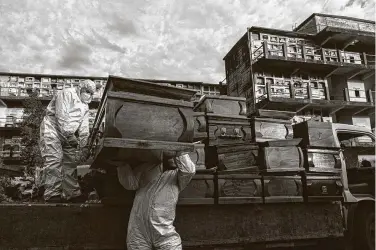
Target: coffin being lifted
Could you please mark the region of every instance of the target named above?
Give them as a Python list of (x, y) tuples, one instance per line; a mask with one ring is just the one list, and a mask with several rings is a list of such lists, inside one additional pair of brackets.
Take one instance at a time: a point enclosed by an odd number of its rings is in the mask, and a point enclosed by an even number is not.
[(204, 165), (204, 145), (195, 143), (202, 134), (200, 127), (198, 114), (193, 112), (193, 104), (192, 99), (197, 91), (144, 81), (113, 76), (109, 76), (107, 84), (98, 110), (90, 140), (91, 152), (94, 157), (93, 168), (104, 168), (108, 162), (128, 162), (159, 161), (162, 151), (181, 151), (190, 152), (191, 157), (198, 168)]

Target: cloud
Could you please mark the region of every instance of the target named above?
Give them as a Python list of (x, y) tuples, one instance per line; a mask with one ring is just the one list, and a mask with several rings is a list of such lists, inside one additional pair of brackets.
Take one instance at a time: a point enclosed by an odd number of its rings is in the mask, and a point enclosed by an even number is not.
[(58, 66), (70, 69), (75, 68), (79, 69), (89, 65), (91, 64), (90, 56), (91, 54), (91, 48), (83, 44), (78, 42), (72, 41), (65, 45), (64, 46), (61, 52), (61, 56), (58, 62)]
[(155, 1), (145, 0), (134, 1), (130, 0), (113, 0), (109, 1), (93, 0), (68, 0), (64, 1), (52, 0), (26, 0), (22, 1), (0, 0), (0, 29), (3, 33), (0, 37), (0, 69), (7, 71), (39, 73), (72, 74), (104, 76), (108, 74), (115, 74), (132, 77), (201, 81), (217, 83), (225, 78), (223, 57), (246, 31), (247, 27), (258, 26), (289, 30), (304, 20), (314, 12), (350, 16), (374, 20), (375, 4), (373, 0), (267, 0), (261, 1), (231, 0), (192, 0), (188, 1), (166, 0)]

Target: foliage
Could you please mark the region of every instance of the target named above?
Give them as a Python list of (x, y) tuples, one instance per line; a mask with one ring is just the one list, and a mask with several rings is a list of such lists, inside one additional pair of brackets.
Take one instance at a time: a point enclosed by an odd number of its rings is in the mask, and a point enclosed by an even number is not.
[(40, 129), (40, 125), (43, 119), (45, 112), (45, 108), (42, 103), (38, 98), (38, 92), (32, 92), (30, 97), (23, 102), (24, 110), (23, 120), (20, 127), (21, 129), (21, 142), (22, 148), (21, 153), (21, 157), (23, 161), (26, 166), (25, 170), (27, 175), (33, 176), (35, 168), (42, 165), (42, 160), (39, 148), (38, 146), (39, 142)]
[(11, 185), (11, 179), (9, 177), (5, 176), (0, 176), (0, 203), (5, 202), (11, 202), (11, 200), (8, 195), (9, 189)]

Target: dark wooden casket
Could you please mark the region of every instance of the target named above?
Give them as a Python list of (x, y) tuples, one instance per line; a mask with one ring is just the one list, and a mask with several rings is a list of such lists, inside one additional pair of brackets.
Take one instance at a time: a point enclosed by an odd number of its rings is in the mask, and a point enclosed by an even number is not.
[(302, 138), (301, 147), (315, 147), (332, 148), (336, 148), (338, 147), (335, 141), (335, 136), (334, 136), (331, 123), (327, 122), (306, 121), (301, 123), (296, 124), (293, 126), (294, 136), (296, 138)]
[[(93, 131), (90, 138), (92, 153), (96, 156), (92, 167), (103, 167), (106, 161), (116, 160), (121, 161), (160, 161), (161, 151), (182, 151), (203, 153), (200, 145), (193, 143), (196, 137), (206, 137), (199, 123), (201, 114), (194, 114), (191, 99), (196, 92), (192, 90), (168, 86), (160, 84), (114, 76), (110, 76), (105, 89), (94, 124)], [(199, 159), (204, 159), (204, 155), (200, 155)], [(199, 129), (195, 135), (195, 127)]]
[(307, 189), (306, 197), (308, 202), (313, 202), (343, 200), (342, 191), (343, 193), (343, 185), (342, 180), (340, 175), (323, 175), (306, 173), (306, 191)]
[(283, 202), (281, 203), (290, 202), (304, 202), (303, 189), (303, 181), (301, 175), (287, 175), (289, 176), (283, 175), (281, 176), (277, 175), (273, 175), (263, 174), (263, 181), (264, 199), (265, 203), (274, 203)]
[[(208, 137), (205, 141), (205, 147), (206, 167), (209, 168), (217, 167), (221, 170), (235, 170), (247, 168), (250, 169), (257, 169), (256, 164), (258, 149), (257, 145), (251, 143), (252, 131), (250, 123), (250, 119), (246, 117), (245, 102), (245, 98), (222, 96), (204, 96), (202, 100), (195, 106), (194, 110), (199, 113), (205, 112), (205, 121), (200, 114), (197, 119), (201, 127), (205, 124)], [(203, 128), (199, 131), (204, 131)], [(199, 130), (195, 128), (195, 131)]]
[(262, 181), (261, 176), (256, 173), (224, 173), (218, 172), (218, 204), (237, 204), (258, 203), (263, 203), (262, 192)]
[(292, 139), (293, 137), (293, 131), (291, 121), (287, 120), (259, 117), (251, 117), (252, 134), (252, 138), (254, 142), (261, 142), (273, 140), (277, 140)]
[(284, 140), (268, 141), (263, 143), (259, 143), (260, 149), (259, 158), (259, 164), (260, 170), (263, 170), (265, 172), (297, 172), (304, 171), (304, 157), (303, 152), (299, 146), (300, 139), (291, 139), (289, 140)]
[(241, 97), (232, 97), (223, 95), (217, 96), (205, 95), (198, 103), (194, 108), (194, 111), (199, 112), (211, 113), (225, 115), (237, 115), (246, 116), (247, 112), (245, 102), (246, 99)]
[(194, 141), (202, 141), (207, 139), (208, 137), (207, 128), (207, 124), (206, 117), (204, 112), (194, 112), (193, 117), (194, 115)]
[(196, 173), (189, 184), (179, 195), (179, 199), (178, 204), (194, 205), (203, 204), (215, 204), (215, 176), (214, 172), (204, 171), (205, 172), (200, 171), (196, 171)]
[(253, 143), (248, 144), (241, 144), (223, 145), (219, 145), (212, 148), (212, 151), (208, 150), (205, 155), (207, 159), (207, 166), (212, 167), (217, 166), (219, 170), (228, 170), (228, 171), (245, 169), (252, 170), (258, 170), (257, 162), (258, 160), (258, 145)]
[(308, 148), (303, 150), (304, 152), (305, 165), (306, 171), (311, 172), (321, 172), (338, 173), (342, 171), (341, 166), (340, 150), (318, 149), (316, 149)]
[(247, 143), (251, 142), (251, 127), (249, 119), (245, 117), (241, 116), (236, 116), (212, 114), (208, 114), (206, 115), (209, 139), (208, 144), (210, 146), (224, 145), (240, 143)]
[(296, 112), (286, 111), (275, 110), (257, 109), (253, 115), (252, 113), (252, 116), (262, 118), (269, 118), (276, 119), (287, 120), (285, 121), (292, 119), (296, 114)]
[(206, 117), (207, 121), (208, 133), (208, 145), (211, 146), (224, 145), (244, 143), (250, 143), (252, 135), (251, 134), (251, 129), (250, 122), (249, 118), (241, 116), (236, 116), (217, 114), (207, 114)]

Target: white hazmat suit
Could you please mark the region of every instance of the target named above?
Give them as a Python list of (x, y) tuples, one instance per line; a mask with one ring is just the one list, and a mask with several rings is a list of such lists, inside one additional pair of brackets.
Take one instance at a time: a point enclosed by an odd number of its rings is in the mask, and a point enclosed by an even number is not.
[[(92, 81), (86, 80), (77, 87), (73, 88), (67, 88), (60, 91), (55, 95), (48, 105), (45, 116), (41, 124), (40, 131), (40, 148), (42, 157), (44, 161), (43, 174), (43, 184), (45, 189), (44, 198), (47, 201), (54, 197), (64, 198), (69, 200), (81, 195), (80, 189), (77, 178), (77, 170), (76, 155), (77, 145), (81, 149), (86, 146), (89, 134), (88, 106), (96, 89), (96, 84)], [(78, 138), (74, 135), (78, 132)]]
[(168, 250), (177, 250), (182, 249), (181, 239), (173, 224), (175, 218), (176, 208), (179, 193), (188, 185), (195, 173), (195, 165), (187, 154), (174, 158), (176, 169), (164, 171), (161, 163), (154, 164), (150, 163), (143, 164), (133, 169), (128, 165), (117, 168), (119, 181), (125, 189), (132, 190), (137, 190), (129, 220), (127, 235), (127, 250), (133, 250), (139, 249), (146, 250), (153, 249)]

